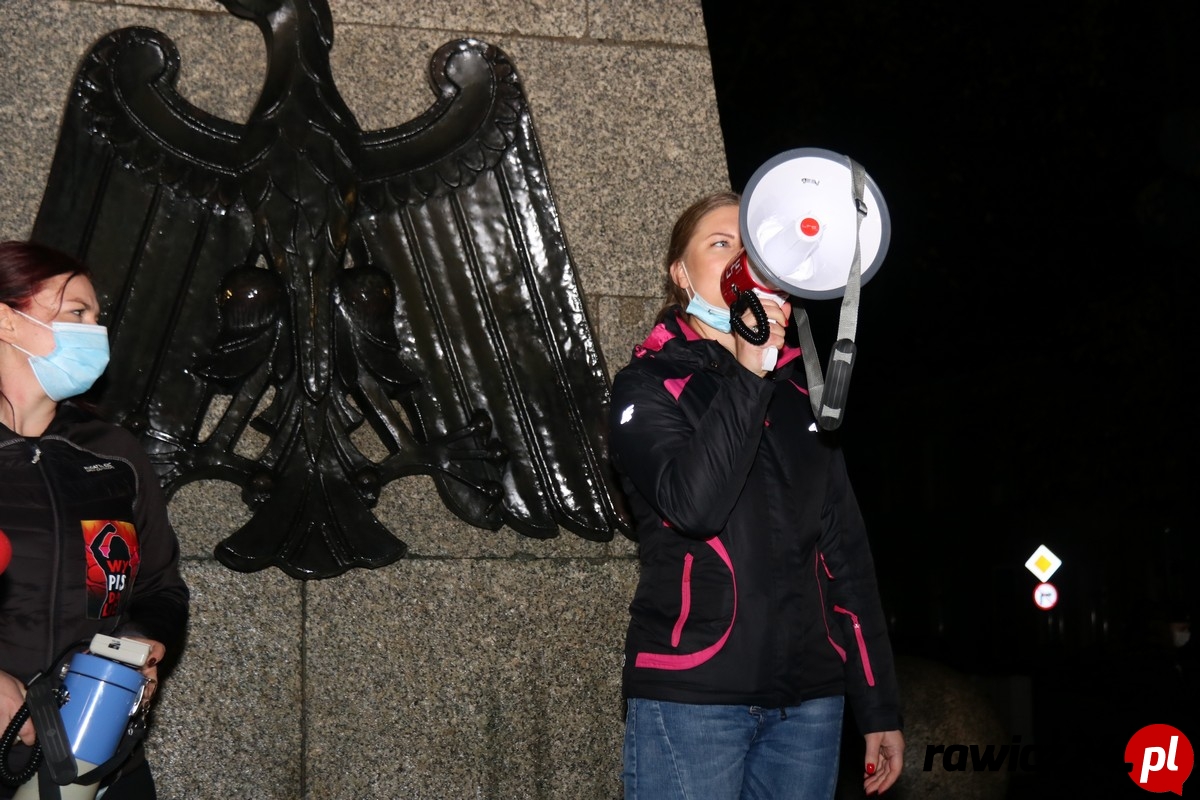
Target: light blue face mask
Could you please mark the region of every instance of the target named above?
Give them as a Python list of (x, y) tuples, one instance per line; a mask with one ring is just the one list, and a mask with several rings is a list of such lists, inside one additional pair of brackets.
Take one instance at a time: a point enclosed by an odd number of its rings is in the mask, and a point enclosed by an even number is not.
[(103, 373), (109, 361), (109, 346), (107, 330), (104, 326), (81, 323), (55, 322), (49, 325), (15, 309), (18, 314), (35, 323), (52, 331), (55, 344), (54, 350), (48, 356), (37, 356), (16, 345), (14, 347), (27, 355), (35, 377), (48, 397), (56, 402), (86, 392)]
[(724, 333), (730, 333), (732, 329), (729, 309), (715, 306), (702, 298), (694, 288), (686, 267), (681, 260), (680, 264), (688, 278), (691, 295), (689, 302), (686, 308), (686, 313), (695, 317), (714, 329)]

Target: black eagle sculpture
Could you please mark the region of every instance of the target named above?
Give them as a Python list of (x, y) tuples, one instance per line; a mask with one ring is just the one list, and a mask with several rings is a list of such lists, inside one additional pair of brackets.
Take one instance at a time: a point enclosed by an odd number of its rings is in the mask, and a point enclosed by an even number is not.
[[(420, 117), (394, 128), (363, 132), (339, 95), (329, 66), (333, 20), (325, 0), (221, 0), (230, 12), (259, 24), (269, 51), (261, 99), (244, 125), (217, 118), (191, 105), (175, 91), (179, 54), (167, 36), (147, 28), (120, 29), (95, 44), (77, 73), (33, 238), (80, 256), (92, 267), (109, 325), (114, 359), (93, 398), (109, 416), (141, 436), (168, 493), (197, 478), (238, 483), (254, 512), (250, 520), (216, 548), (217, 559), (239, 572), (275, 566), (298, 578), (327, 578), (355, 567), (377, 568), (403, 556), (406, 548), (371, 512), (385, 484), (407, 475), (430, 475), (447, 507), (472, 525), (548, 539), (561, 527), (598, 542), (626, 529), (607, 462), (603, 428), (610, 387), (562, 234), (521, 84), (509, 59), (496, 48), (470, 38), (441, 46), (430, 62), (435, 101)], [(370, 447), (355, 435), (365, 421), (375, 435)]]

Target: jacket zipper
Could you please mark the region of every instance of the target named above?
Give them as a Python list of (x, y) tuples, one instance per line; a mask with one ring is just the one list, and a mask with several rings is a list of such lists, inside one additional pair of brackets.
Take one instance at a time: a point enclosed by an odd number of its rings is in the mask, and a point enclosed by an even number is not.
[(825, 627), (827, 640), (840, 657), (844, 664), (848, 658), (845, 651), (832, 637), (827, 616), (823, 589), (821, 583), (819, 571), (817, 569), (818, 565), (824, 567), (825, 572), (829, 579), (833, 581), (833, 577), (824, 560), (823, 554), (818, 551), (816, 558), (814, 560), (814, 571), (816, 583), (819, 594), (819, 599), (822, 616), (822, 620)]
[(858, 617), (852, 612), (842, 607), (834, 604), (834, 611), (849, 616), (853, 625), (862, 663), (867, 681), (869, 686), (874, 686), (875, 682), (867, 651), (865, 640)]
[(680, 613), (672, 632), (671, 643), (672, 647), (678, 647), (683, 629), (690, 612), (691, 596), (691, 571), (694, 558), (690, 552), (684, 556), (681, 586), (681, 606)]
[(62, 536), (60, 530), (61, 523), (56, 489), (47, 472), (45, 465), (41, 463), (41, 454), (40, 446), (34, 442), (31, 463), (36, 464), (47, 489), (51, 514), (52, 563), (49, 599), (49, 618), (48, 637), (45, 644), (46, 655), (43, 661), (48, 665), (58, 654), (54, 652), (54, 631), (58, 618), (58, 596), (62, 559)]

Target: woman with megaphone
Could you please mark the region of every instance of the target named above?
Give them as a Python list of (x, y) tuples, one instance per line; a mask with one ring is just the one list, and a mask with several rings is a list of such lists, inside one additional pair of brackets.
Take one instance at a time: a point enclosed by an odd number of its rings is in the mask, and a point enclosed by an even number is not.
[[(188, 590), (178, 570), (179, 548), (154, 469), (135, 437), (125, 429), (96, 418), (78, 398), (102, 375), (108, 360), (108, 335), (99, 322), (100, 307), (85, 266), (57, 250), (30, 242), (0, 241), (0, 528), (11, 545), (11, 562), (0, 577), (0, 729), (4, 734), (0, 797), (93, 797), (103, 791), (105, 800), (153, 798), (156, 791), (138, 739), (127, 734), (122, 747), (113, 746), (109, 765), (91, 754), (97, 730), (133, 731), (132, 712), (143, 712), (154, 692), (164, 658), (178, 656), (187, 624)], [(136, 690), (115, 719), (87, 719), (65, 730), (56, 715), (74, 714), (87, 699), (68, 689), (86, 659), (109, 663), (110, 653), (79, 654), (101, 639), (113, 650), (139, 651), (138, 668), (117, 666), (90, 679), (99, 693), (114, 697), (100, 678), (114, 681), (117, 669), (132, 673)], [(73, 780), (95, 774), (95, 782)]]
[(782, 294), (765, 297), (758, 317), (746, 310), (743, 324), (771, 330), (766, 340), (754, 345), (736, 332), (720, 290), (721, 275), (740, 251), (738, 194), (723, 192), (703, 198), (684, 211), (674, 226), (665, 260), (667, 302), (655, 326), (614, 380), (609, 448), (630, 504), (641, 567), (626, 640), (623, 688), (626, 705), (623, 778), (626, 800), (785, 798), (831, 800), (836, 788), (844, 706), (848, 705), (866, 741), (863, 778), (868, 794), (891, 788), (902, 769), (904, 744), (894, 666), (866, 533), (840, 450), (815, 419), (798, 350), (787, 342), (792, 306)]

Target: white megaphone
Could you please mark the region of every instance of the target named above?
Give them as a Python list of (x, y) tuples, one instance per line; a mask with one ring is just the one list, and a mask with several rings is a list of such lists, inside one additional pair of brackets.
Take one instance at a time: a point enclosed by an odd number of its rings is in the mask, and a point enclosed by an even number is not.
[[(884, 259), (890, 240), (890, 215), (876, 184), (857, 163), (846, 156), (820, 148), (801, 148), (780, 153), (758, 169), (746, 186), (739, 211), (739, 231), (744, 251), (728, 265), (721, 279), (722, 298), (731, 308), (731, 322), (736, 333), (756, 345), (768, 340), (768, 323), (759, 298), (785, 293), (805, 299), (843, 298), (837, 340), (830, 355), (828, 380), (823, 376), (812, 338), (808, 315), (801, 306), (795, 312), (814, 414), (823, 429), (834, 430), (841, 424), (856, 348), (854, 343), (860, 287), (873, 276)], [(746, 309), (751, 311), (758, 323), (752, 328), (741, 321)]]

